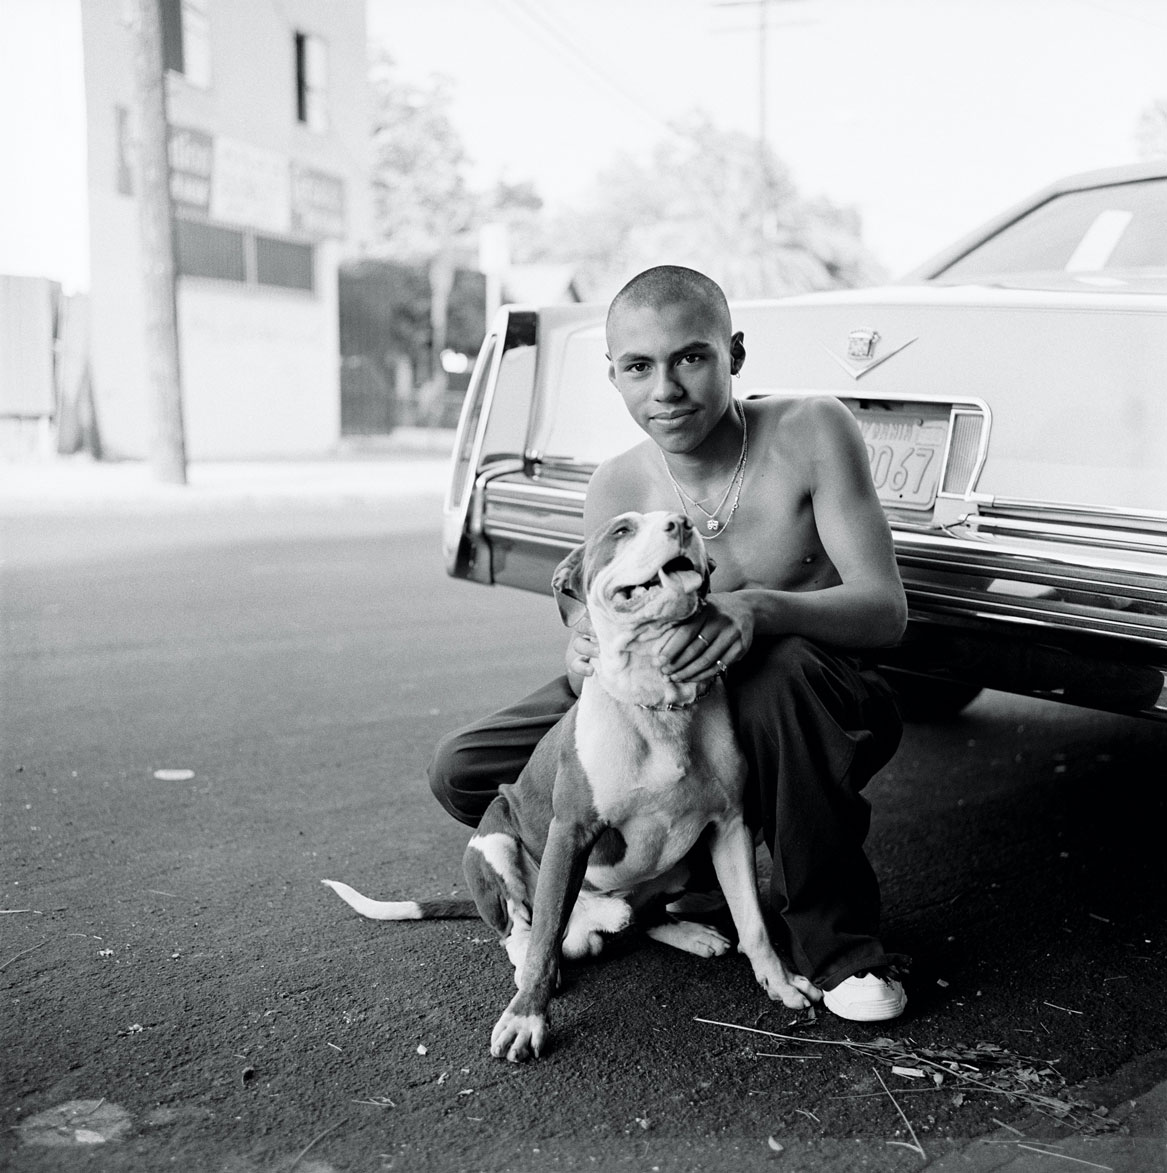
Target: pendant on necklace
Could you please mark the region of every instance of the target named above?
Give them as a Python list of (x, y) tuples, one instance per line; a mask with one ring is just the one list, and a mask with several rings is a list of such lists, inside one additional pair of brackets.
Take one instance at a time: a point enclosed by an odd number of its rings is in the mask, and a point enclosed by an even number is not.
[(717, 518), (709, 518), (706, 523), (707, 530), (712, 533), (716, 533), (720, 528), (721, 524)]

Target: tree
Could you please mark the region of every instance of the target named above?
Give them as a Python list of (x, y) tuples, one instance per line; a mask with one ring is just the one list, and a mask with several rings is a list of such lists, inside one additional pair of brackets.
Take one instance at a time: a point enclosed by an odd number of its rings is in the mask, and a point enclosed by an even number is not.
[(757, 141), (745, 133), (721, 130), (704, 114), (695, 114), (643, 162), (624, 155), (600, 174), (590, 207), (567, 215), (548, 239), (560, 259), (579, 262), (580, 282), (588, 296), (607, 297), (636, 271), (657, 263), (682, 263), (703, 270), (719, 281), (731, 297), (750, 297), (871, 283), (883, 275), (862, 244), (857, 213), (822, 200), (801, 198), (787, 169), (770, 148), (760, 151)]
[(428, 261), (476, 224), (478, 203), (465, 177), (469, 159), (450, 117), (449, 81), (436, 78), (425, 87), (401, 81), (390, 58), (383, 55), (374, 62), (371, 75), (375, 114), (373, 136), (373, 197), (380, 252), (398, 259)]
[(373, 184), (374, 214), (380, 240), (378, 251), (392, 258), (426, 265), (430, 292), (428, 333), (429, 375), (420, 388), (418, 412), (425, 418), (438, 412), (447, 389), (447, 377), (438, 358), (448, 344), (449, 306), (455, 283), (456, 269), (455, 247), (478, 222), (478, 202), (465, 179), (468, 158), (450, 117), (449, 81), (439, 78), (422, 87), (400, 80), (390, 57), (383, 54), (373, 64), (370, 77), (375, 106), (373, 141)]
[(182, 407), (173, 240), (173, 214), (169, 184), (168, 123), (160, 11), (157, 0), (138, 0), (135, 12), (135, 92), (138, 120), (139, 191), (138, 203), (146, 313), (146, 333), (151, 415), (150, 464), (157, 480), (184, 485), (187, 480), (184, 424)]

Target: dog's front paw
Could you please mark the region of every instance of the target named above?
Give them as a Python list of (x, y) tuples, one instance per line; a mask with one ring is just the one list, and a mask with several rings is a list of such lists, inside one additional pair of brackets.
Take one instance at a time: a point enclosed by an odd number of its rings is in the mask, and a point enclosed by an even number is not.
[(547, 1037), (548, 1027), (546, 1015), (537, 1013), (523, 1014), (513, 1012), (509, 1006), (497, 1022), (492, 1032), (491, 1053), (495, 1058), (504, 1058), (513, 1063), (520, 1063), (540, 1056)]

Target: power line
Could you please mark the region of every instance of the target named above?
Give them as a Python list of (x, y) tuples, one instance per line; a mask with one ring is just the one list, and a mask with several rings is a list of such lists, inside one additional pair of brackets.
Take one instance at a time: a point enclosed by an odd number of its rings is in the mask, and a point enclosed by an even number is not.
[(598, 84), (659, 128), (671, 134), (677, 133), (672, 125), (638, 96), (623, 86), (618, 80), (595, 64), (587, 55), (580, 51), (568, 32), (554, 22), (546, 12), (533, 7), (529, 0), (507, 0), (507, 4), (512, 10), (512, 15), (518, 15), (525, 19), (529, 29), (535, 31), (558, 56), (580, 72), (588, 75), (593, 84)]

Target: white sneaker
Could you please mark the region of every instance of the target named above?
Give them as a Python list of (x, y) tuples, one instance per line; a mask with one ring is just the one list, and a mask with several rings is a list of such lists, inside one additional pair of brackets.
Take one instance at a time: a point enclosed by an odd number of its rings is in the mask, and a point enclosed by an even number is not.
[(889, 1020), (899, 1016), (906, 1006), (907, 998), (900, 982), (887, 976), (882, 977), (872, 972), (861, 972), (845, 979), (832, 990), (824, 991), (823, 1002), (827, 1009), (838, 1016), (853, 1021), (869, 1022)]

